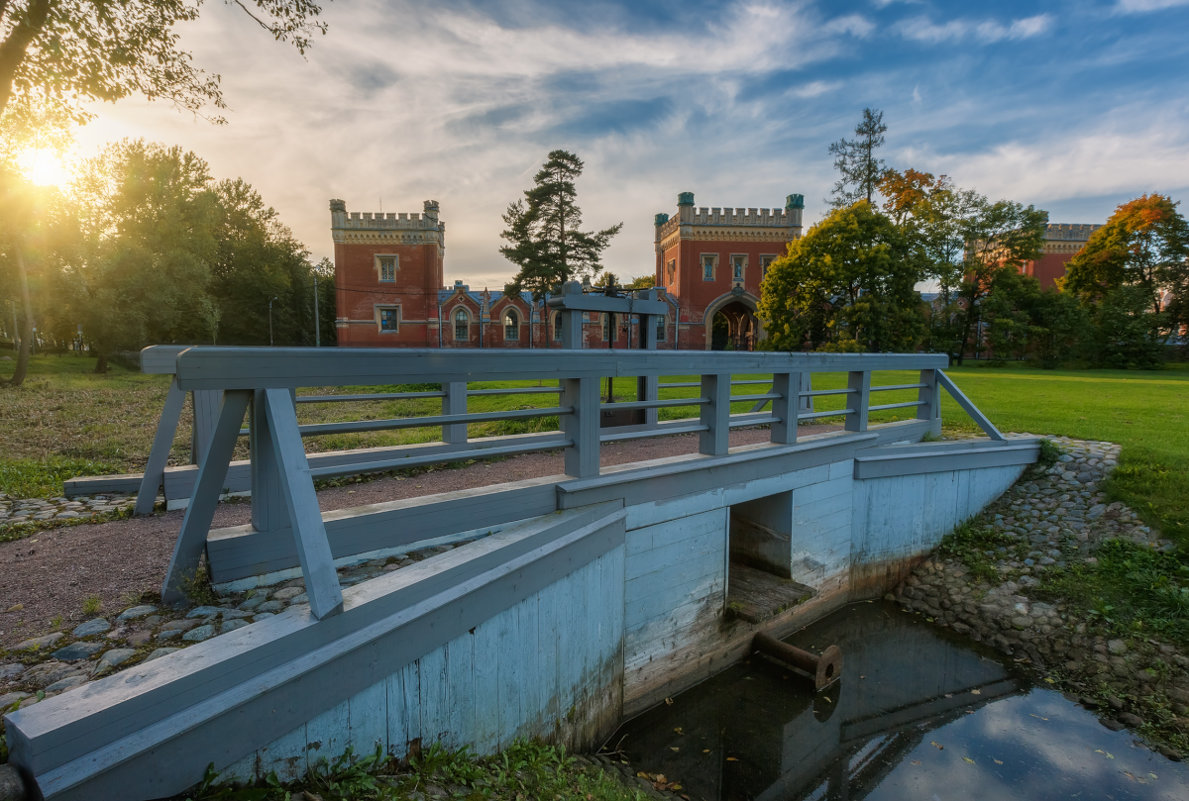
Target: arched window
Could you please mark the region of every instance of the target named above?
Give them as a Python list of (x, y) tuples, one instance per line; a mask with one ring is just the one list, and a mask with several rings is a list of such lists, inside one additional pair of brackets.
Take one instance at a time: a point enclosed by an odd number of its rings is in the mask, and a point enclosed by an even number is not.
[(664, 342), (665, 340), (667, 324), (667, 315), (658, 315), (655, 317), (656, 327), (656, 338), (658, 342)]
[(512, 342), (518, 342), (520, 337), (520, 316), (514, 308), (508, 308), (504, 315), (504, 335), (505, 341)]
[(469, 336), (470, 316), (465, 308), (460, 307), (454, 313), (453, 319), (454, 327), (454, 337), (455, 341), (469, 342)]

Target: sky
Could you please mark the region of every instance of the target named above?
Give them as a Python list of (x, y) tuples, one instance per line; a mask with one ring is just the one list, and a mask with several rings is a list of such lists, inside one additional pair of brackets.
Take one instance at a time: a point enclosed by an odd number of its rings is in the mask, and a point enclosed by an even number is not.
[(131, 98), (94, 108), (97, 117), (78, 134), (80, 156), (94, 155), (106, 142), (130, 136), (185, 147), (207, 160), (215, 178), (242, 178), (254, 186), (316, 259), (333, 256), (328, 201), (340, 197), (351, 212), (421, 212), (423, 200), (438, 199), (446, 226), (445, 279), (500, 289), (517, 270), (499, 254), (502, 211), (531, 186), (533, 175), (553, 148), (570, 150), (586, 162), (577, 195), (587, 230), (625, 224), (604, 255), (604, 265), (622, 280), (654, 273), (654, 214), (675, 213), (677, 193), (691, 190), (698, 206), (781, 208), (788, 193), (804, 194), (806, 227), (823, 217), (835, 175), (828, 145), (852, 134), (865, 106), (881, 110), (888, 130), (881, 154), (889, 166), (949, 175), (958, 186), (1048, 210), (1052, 222), (1103, 223), (1118, 204), (1151, 191), (1189, 200), (1189, 0), (1089, 0), (976, 3), (921, 0), (743, 1), (663, 0), (508, 0), (338, 0), (323, 7), (328, 30), (303, 57), (252, 24), (234, 4), (207, 2), (198, 21), (178, 28), (197, 65), (221, 75), (228, 123), (220, 127), (163, 103)]

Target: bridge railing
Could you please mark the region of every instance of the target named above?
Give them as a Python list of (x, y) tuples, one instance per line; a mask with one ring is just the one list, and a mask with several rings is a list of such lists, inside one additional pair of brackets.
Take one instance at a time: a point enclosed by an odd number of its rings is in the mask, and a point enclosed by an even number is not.
[[(1002, 438), (944, 375), (944, 354), (811, 354), (655, 351), (330, 349), (197, 347), (176, 355), (175, 382), (179, 392), (222, 392), (221, 404), (185, 517), (163, 594), (177, 597), (187, 575), (196, 570), (238, 436), (247, 431), (251, 464), (253, 524), (261, 530), (289, 527), (295, 539), (315, 615), (331, 613), (340, 595), (313, 484), (315, 478), (541, 450), (563, 450), (565, 475), (580, 479), (599, 475), (600, 443), (686, 432), (698, 433), (697, 452), (708, 457), (726, 455), (732, 427), (766, 425), (774, 447), (796, 443), (799, 422), (836, 416), (849, 433), (872, 429), (871, 414), (909, 408), (923, 430), (940, 426), (939, 390), (948, 389), (994, 438)], [(308, 458), (302, 435), (427, 426), (441, 427), (442, 441), (324, 465)], [(442, 402), (442, 413), (299, 425), (294, 403), (411, 395)], [(468, 427), (480, 423), (557, 417), (556, 429), (506, 437), (469, 437)], [(466, 399), (484, 394), (527, 391), (530, 396), (550, 397), (549, 406), (469, 412)], [(691, 408), (696, 416), (615, 428), (603, 427), (604, 414), (625, 411), (667, 412), (683, 407)], [(634, 379), (643, 390), (638, 400), (603, 402), (602, 385), (608, 379)], [(407, 393), (359, 393), (356, 388), (430, 383), (442, 389)], [(558, 382), (553, 386), (470, 389), (469, 384), (510, 381)], [(878, 371), (916, 371), (918, 381), (879, 383)], [(884, 392), (914, 393), (916, 398), (885, 403), (872, 402)], [(843, 373), (846, 385), (832, 389), (814, 374)], [(345, 388), (342, 394), (298, 396), (298, 389)], [(833, 401), (835, 407), (809, 411), (807, 400)]]

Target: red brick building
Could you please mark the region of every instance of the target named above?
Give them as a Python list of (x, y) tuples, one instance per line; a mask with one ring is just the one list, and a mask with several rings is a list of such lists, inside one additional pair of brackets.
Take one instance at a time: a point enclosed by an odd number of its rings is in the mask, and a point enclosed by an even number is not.
[[(445, 225), (439, 218), (438, 202), (425, 200), (423, 213), (380, 214), (348, 212), (343, 200), (330, 200), (335, 259), (338, 343), (343, 346), (504, 348), (561, 346), (554, 313), (524, 294), (508, 297), (501, 291), (474, 291), (460, 282), (443, 287)], [(789, 195), (785, 209), (694, 208), (693, 193), (680, 193), (676, 217), (656, 214), (656, 280), (672, 310), (657, 330), (659, 349), (751, 348), (763, 333), (755, 314), (762, 279), (769, 263), (786, 252), (787, 242), (801, 235), (802, 195)], [(625, 347), (639, 341), (638, 320), (618, 318), (613, 323), (605, 314), (583, 313), (584, 347)]]
[(1102, 226), (1098, 224), (1049, 224), (1046, 228), (1042, 249), (1042, 255), (1038, 260), (1026, 262), (1021, 268), (1021, 272), (1038, 280), (1042, 290), (1055, 287), (1057, 279), (1065, 275), (1066, 265), (1072, 258), (1086, 243), (1091, 234)]
[(803, 195), (788, 195), (784, 209), (695, 207), (693, 192), (679, 193), (676, 217), (657, 213), (655, 220), (656, 284), (677, 300), (677, 343), (681, 349), (721, 349), (727, 347), (749, 351), (764, 334), (756, 313), (761, 283), (771, 262), (785, 254), (788, 243), (802, 234)]

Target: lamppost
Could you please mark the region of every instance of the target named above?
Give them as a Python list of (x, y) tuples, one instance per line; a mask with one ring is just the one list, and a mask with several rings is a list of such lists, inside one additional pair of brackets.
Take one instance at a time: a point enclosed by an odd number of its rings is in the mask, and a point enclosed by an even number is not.
[(278, 296), (274, 296), (269, 300), (268, 309), (269, 333), (270, 347), (274, 345), (273, 327), (272, 306), (274, 301), (278, 300)]

